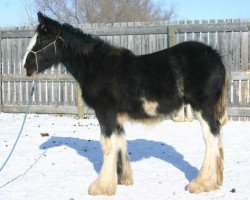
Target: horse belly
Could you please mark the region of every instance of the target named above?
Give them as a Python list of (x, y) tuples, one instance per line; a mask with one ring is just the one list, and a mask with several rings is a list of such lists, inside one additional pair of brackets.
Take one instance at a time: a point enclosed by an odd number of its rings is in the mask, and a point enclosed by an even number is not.
[(141, 97), (140, 99), (140, 103), (137, 102), (136, 105), (130, 105), (130, 109), (131, 107), (133, 109), (125, 110), (121, 110), (117, 115), (117, 121), (120, 125), (128, 121), (140, 122), (141, 123), (149, 125), (161, 122), (162, 121), (168, 116), (170, 115), (181, 107), (181, 103), (182, 104), (180, 99), (175, 101), (167, 100), (161, 99), (163, 100), (151, 100), (144, 98), (146, 97)]

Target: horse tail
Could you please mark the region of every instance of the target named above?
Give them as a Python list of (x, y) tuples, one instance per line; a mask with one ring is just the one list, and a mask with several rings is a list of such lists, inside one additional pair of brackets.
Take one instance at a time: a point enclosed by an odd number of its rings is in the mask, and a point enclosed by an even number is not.
[(225, 77), (224, 82), (221, 89), (221, 93), (219, 98), (215, 106), (214, 113), (215, 118), (219, 121), (221, 125), (225, 125), (227, 123), (228, 119), (227, 111), (228, 101), (228, 91), (230, 86), (231, 78), (230, 72), (229, 69), (228, 70), (226, 66), (225, 69)]

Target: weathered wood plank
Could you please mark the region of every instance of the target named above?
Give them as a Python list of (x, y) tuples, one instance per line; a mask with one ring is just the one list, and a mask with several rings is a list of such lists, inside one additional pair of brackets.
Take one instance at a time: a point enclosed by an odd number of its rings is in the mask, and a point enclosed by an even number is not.
[[(141, 55), (142, 53), (142, 37), (140, 33), (140, 35), (138, 34), (139, 35), (134, 35), (134, 53), (137, 55)], [(143, 24), (140, 22), (136, 22), (135, 21), (134, 26), (140, 26)]]
[[(167, 27), (163, 26), (154, 26), (154, 28), (153, 28), (149, 26), (137, 26), (119, 27), (115, 27), (109, 26), (111, 27), (92, 27), (82, 28), (82, 30), (86, 33), (90, 33), (99, 36), (104, 36), (123, 35), (132, 35), (151, 34), (156, 34), (167, 33)], [(33, 30), (17, 30), (19, 31), (13, 30), (9, 30), (7, 31), (3, 31), (0, 37), (5, 38), (12, 38), (27, 37), (31, 37), (35, 34)]]
[[(241, 70), (243, 71), (247, 71), (248, 69), (248, 32), (241, 32)], [(249, 93), (248, 88), (248, 82), (246, 81), (241, 81), (241, 107), (246, 107), (247, 103), (248, 93)], [(246, 118), (244, 117), (240, 119), (242, 120), (246, 120)]]
[(1, 77), (3, 82), (10, 81), (32, 81), (34, 79), (40, 81), (71, 81), (75, 81), (75, 79), (71, 76), (73, 75), (67, 74), (40, 74), (35, 77), (29, 77), (24, 74), (2, 74)]
[(170, 47), (174, 46), (176, 43), (176, 38), (175, 34), (176, 30), (175, 31), (175, 26), (168, 26), (168, 45), (166, 46)]
[(245, 116), (249, 117), (250, 115), (250, 108), (245, 108), (231, 107), (232, 108), (228, 108), (228, 115), (234, 117), (240, 117), (238, 116), (243, 117), (247, 117)]
[[(72, 114), (77, 115), (78, 113), (77, 106), (60, 105), (56, 106), (52, 105), (31, 105), (30, 108), (30, 113), (45, 114)], [(250, 108), (244, 108), (232, 107), (228, 107), (228, 115), (234, 117), (234, 116), (238, 117), (239, 116), (245, 116), (250, 117)], [(22, 113), (26, 111), (27, 107), (27, 105), (6, 105), (2, 106), (2, 111), (8, 113)], [(95, 113), (91, 110), (87, 113), (92, 114), (94, 114)]]
[[(42, 81), (61, 81), (59, 82), (67, 81), (71, 81), (75, 82), (75, 79), (69, 74), (39, 74), (39, 75), (35, 77), (35, 80)], [(1, 77), (3, 82), (10, 81), (31, 81), (34, 79), (33, 77), (29, 77), (24, 74), (1, 74), (0, 77)], [(250, 80), (250, 71), (248, 70), (249, 71), (231, 72), (231, 79), (234, 80)]]
[(0, 36), (0, 113), (2, 110), (2, 103), (3, 105), (2, 98), (2, 75), (1, 77), (2, 73), (2, 66), (3, 68), (2, 63), (3, 63), (2, 56), (2, 39)]
[[(44, 114), (73, 114), (77, 115), (77, 106), (59, 105), (31, 105), (30, 108), (29, 112), (31, 113)], [(21, 113), (26, 112), (27, 108), (27, 105), (3, 105), (2, 107), (2, 111), (8, 113)]]
[(201, 24), (193, 24), (177, 25), (176, 28), (176, 32), (180, 33), (187, 32), (223, 32), (227, 32), (238, 31), (236, 32), (243, 31), (248, 31), (250, 30), (250, 26), (249, 22), (245, 23), (225, 23), (207, 24), (205, 26)]
[(150, 52), (149, 47), (149, 35), (142, 35), (142, 45), (141, 43), (142, 47), (141, 52), (142, 54), (146, 54)]
[[(121, 39), (121, 47), (126, 48), (128, 48), (128, 36), (126, 35), (120, 35)], [(126, 28), (127, 27), (127, 23), (123, 22), (120, 24), (121, 27)]]
[[(82, 27), (84, 32), (94, 34), (99, 36), (126, 35), (157, 34), (168, 33), (167, 26), (156, 25), (154, 26), (138, 26), (118, 27), (112, 26), (90, 27)], [(238, 32), (243, 31), (250, 31), (250, 22), (233, 22), (231, 23), (208, 23), (204, 26), (203, 24), (183, 24), (175, 25), (176, 29), (176, 33), (180, 33), (205, 32), (230, 32), (234, 31)], [(9, 38), (32, 37), (34, 34), (34, 30), (5, 30), (0, 33), (0, 37), (5, 38)]]
[[(114, 35), (113, 38), (113, 43), (114, 45), (119, 47), (120, 45), (121, 47), (121, 35)], [(114, 27), (120, 27), (120, 23), (114, 23)]]

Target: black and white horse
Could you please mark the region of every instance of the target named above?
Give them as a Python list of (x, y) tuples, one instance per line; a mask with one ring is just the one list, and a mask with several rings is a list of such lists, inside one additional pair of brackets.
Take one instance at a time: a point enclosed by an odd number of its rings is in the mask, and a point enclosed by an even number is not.
[(115, 47), (95, 36), (87, 34), (68, 24), (62, 24), (45, 16), (39, 12), (38, 17), (39, 23), (34, 36), (31, 40), (23, 60), (23, 66), (26, 70), (28, 76), (40, 73), (54, 65), (61, 63), (65, 65), (67, 70), (71, 73), (81, 86), (84, 101), (94, 110), (101, 127), (101, 143), (104, 161), (99, 176), (89, 187), (89, 195), (112, 195), (116, 193), (117, 184), (132, 185), (134, 181), (128, 156), (123, 123), (128, 120), (151, 123), (163, 120), (166, 116), (176, 113), (185, 105), (190, 104), (202, 126), (206, 148), (204, 161), (198, 176), (189, 183), (188, 190), (195, 193), (216, 190), (223, 182), (223, 150), (221, 142), (221, 123), (226, 120), (227, 92), (227, 81), (226, 70), (218, 53), (210, 47), (204, 44), (196, 42), (185, 42), (164, 50), (145, 55), (137, 56), (127, 49)]

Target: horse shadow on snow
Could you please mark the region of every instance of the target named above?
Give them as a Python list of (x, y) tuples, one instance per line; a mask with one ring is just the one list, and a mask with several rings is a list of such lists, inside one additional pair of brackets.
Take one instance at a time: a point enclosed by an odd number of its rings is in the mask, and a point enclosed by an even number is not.
[[(187, 180), (190, 181), (198, 175), (198, 169), (194, 167), (189, 163), (185, 161), (182, 154), (175, 150), (175, 148), (170, 145), (160, 142), (142, 139), (137, 139), (135, 140), (127, 140), (129, 157), (131, 162), (139, 161), (146, 158), (154, 157), (162, 160), (166, 162), (171, 164), (178, 169), (183, 172)], [(102, 152), (99, 141), (82, 139), (71, 137), (51, 137), (44, 143), (40, 145), (40, 149), (48, 149), (56, 147), (63, 145), (67, 146), (73, 149), (80, 155), (87, 158), (93, 165), (96, 172), (100, 172), (103, 160), (102, 157)]]

